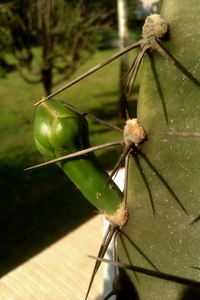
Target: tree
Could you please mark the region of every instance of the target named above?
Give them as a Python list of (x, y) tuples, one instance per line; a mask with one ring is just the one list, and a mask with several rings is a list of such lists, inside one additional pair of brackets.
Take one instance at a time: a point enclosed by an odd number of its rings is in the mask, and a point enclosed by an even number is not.
[[(128, 19), (127, 5), (127, 1), (125, 0), (117, 0), (118, 21), (119, 35), (119, 49), (121, 50), (127, 46), (128, 46), (129, 40)], [(127, 73), (129, 68), (128, 59), (128, 52), (121, 57), (120, 62), (119, 86), (119, 101), (120, 115), (125, 118), (126, 118), (127, 99), (126, 86), (126, 82), (125, 77)]]
[[(53, 86), (68, 78), (74, 73), (78, 66), (88, 58), (95, 49), (96, 39), (95, 31), (99, 28), (105, 27), (109, 24), (108, 17), (114, 12), (96, 8), (91, 5), (87, 6), (90, 1), (77, 0), (73, 2), (61, 0), (32, 0), (28, 1), (22, 0), (18, 0), (8, 5), (1, 5), (0, 10), (0, 25), (6, 33), (6, 40), (2, 34), (0, 40), (0, 45), (14, 56), (16, 64), (21, 76), (27, 81), (31, 83), (35, 83), (42, 82), (43, 84), (45, 95), (50, 94)], [(39, 66), (35, 64), (33, 46), (38, 46), (42, 48)]]

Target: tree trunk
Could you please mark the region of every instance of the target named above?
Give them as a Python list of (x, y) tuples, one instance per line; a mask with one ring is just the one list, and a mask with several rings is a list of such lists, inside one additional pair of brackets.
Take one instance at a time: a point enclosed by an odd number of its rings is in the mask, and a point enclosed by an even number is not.
[(43, 67), (41, 70), (42, 78), (43, 87), (44, 91), (44, 96), (49, 96), (47, 95), (51, 94), (52, 82), (52, 67), (50, 66), (45, 67), (47, 68)]
[[(125, 77), (127, 73), (129, 67), (128, 62), (128, 52), (121, 57), (120, 62), (119, 86), (119, 104), (120, 112), (119, 110), (120, 117), (122, 117), (126, 119), (126, 110), (128, 106), (127, 98), (127, 94), (125, 90), (126, 86), (126, 82)], [(127, 46), (128, 46), (129, 40), (129, 32), (127, 22), (127, 1), (125, 0), (117, 0), (118, 15), (118, 19), (119, 39), (119, 49), (121, 50)]]

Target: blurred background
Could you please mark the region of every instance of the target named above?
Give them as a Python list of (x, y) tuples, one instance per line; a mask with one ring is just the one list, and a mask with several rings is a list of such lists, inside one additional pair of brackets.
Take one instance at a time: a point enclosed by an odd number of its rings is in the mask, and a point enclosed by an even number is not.
[[(1, 142), (0, 155), (0, 225), (1, 229), (0, 238), (0, 276), (2, 276), (56, 241), (96, 214), (96, 210), (80, 193), (61, 170), (55, 164), (29, 171), (23, 171), (27, 167), (46, 161), (36, 149), (33, 136), (33, 125), (35, 109), (34, 104), (44, 96), (48, 95), (76, 77), (112, 55), (124, 47), (140, 39), (142, 25), (147, 15), (151, 12), (159, 12), (161, 1), (151, 0), (142, 1), (124, 0), (113, 1), (101, 0), (19, 0), (12, 1), (0, 0), (0, 93), (1, 97), (0, 106), (0, 138)], [(66, 101), (79, 109), (123, 128), (124, 120), (124, 77), (138, 50), (133, 50), (128, 55), (118, 59), (60, 94), (54, 98)], [(90, 120), (90, 140), (92, 146), (111, 141), (122, 139), (120, 134)], [(111, 170), (121, 153), (121, 146), (95, 152), (105, 170)], [(139, 72), (131, 97), (129, 105), (130, 116), (135, 118), (141, 72)]]

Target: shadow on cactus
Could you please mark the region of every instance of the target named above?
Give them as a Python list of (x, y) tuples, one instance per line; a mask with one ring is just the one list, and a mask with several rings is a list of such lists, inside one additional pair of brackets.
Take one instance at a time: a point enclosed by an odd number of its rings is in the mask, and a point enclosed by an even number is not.
[(91, 256), (89, 256), (89, 257), (99, 261), (107, 263), (118, 267), (121, 268), (130, 270), (134, 272), (145, 274), (145, 275), (170, 281), (182, 284), (190, 287), (199, 289), (198, 294), (199, 296), (200, 294), (200, 282), (198, 281), (193, 280), (165, 273), (157, 271), (151, 270), (144, 268), (143, 268), (129, 264), (117, 261), (114, 261), (107, 259)]

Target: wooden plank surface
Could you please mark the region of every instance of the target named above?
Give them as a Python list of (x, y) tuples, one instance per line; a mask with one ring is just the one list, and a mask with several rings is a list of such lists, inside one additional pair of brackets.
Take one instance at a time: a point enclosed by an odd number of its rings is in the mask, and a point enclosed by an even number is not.
[[(103, 221), (103, 216), (99, 214), (93, 218), (39, 254), (6, 275), (0, 281), (0, 300), (84, 300), (95, 261), (85, 256), (92, 255), (97, 256), (103, 236), (104, 229), (108, 224)], [(102, 300), (104, 280), (105, 282), (105, 296), (111, 291), (113, 267), (106, 265), (100, 267), (87, 300)], [(115, 179), (116, 184), (123, 190), (124, 180), (124, 169), (120, 169)], [(111, 246), (108, 255), (112, 253)], [(113, 300), (115, 297), (109, 299)]]
[[(84, 300), (87, 289), (94, 264), (94, 261), (85, 255), (97, 255), (103, 235), (103, 223), (101, 214), (97, 216), (87, 222), (80, 227), (25, 263), (3, 277), (0, 282), (0, 300), (80, 300)], [(97, 300), (102, 299), (103, 285), (103, 273), (102, 268), (100, 268), (90, 293), (88, 300)]]

